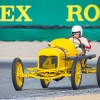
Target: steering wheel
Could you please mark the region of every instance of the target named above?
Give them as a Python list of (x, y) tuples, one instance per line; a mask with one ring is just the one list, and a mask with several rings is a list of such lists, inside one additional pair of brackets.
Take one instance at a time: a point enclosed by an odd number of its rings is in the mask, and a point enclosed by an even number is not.
[(75, 39), (79, 41), (78, 42), (74, 42), (74, 40), (73, 42), (74, 44), (78, 44), (78, 46), (75, 47), (78, 48), (79, 48), (80, 43), (81, 44), (82, 44), (81, 40), (77, 38), (74, 38), (73, 36), (73, 40)]
[[(78, 45), (77, 47), (75, 44), (76, 48), (80, 48), (79, 45), (83, 44), (82, 43), (80, 39), (72, 37), (69, 37), (66, 39), (73, 38), (73, 43)], [(81, 48), (84, 53), (85, 54), (86, 53), (86, 49), (85, 48)], [(78, 40), (78, 42), (74, 42), (74, 39)]]
[[(81, 44), (82, 44), (81, 40), (77, 38), (72, 37), (68, 37), (68, 39), (71, 38), (73, 38), (73, 43), (79, 45), (75, 47), (78, 48), (79, 48), (80, 43)], [(74, 39), (78, 40), (78, 42), (74, 42)]]

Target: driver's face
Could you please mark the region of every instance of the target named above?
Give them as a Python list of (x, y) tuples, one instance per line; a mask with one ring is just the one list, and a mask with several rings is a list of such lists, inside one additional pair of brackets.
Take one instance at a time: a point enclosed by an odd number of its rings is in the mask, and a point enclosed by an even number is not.
[(80, 33), (78, 32), (73, 32), (74, 39), (75, 38), (79, 38)]

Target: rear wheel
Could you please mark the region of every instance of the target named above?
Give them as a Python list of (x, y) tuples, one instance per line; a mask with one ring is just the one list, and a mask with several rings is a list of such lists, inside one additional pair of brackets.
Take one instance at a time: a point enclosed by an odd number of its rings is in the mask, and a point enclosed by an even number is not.
[(15, 58), (13, 61), (12, 66), (12, 79), (13, 85), (15, 89), (15, 90), (20, 91), (22, 89), (24, 82), (24, 78), (22, 76), (24, 72), (23, 65), (20, 59), (19, 58)]
[(48, 80), (44, 79), (40, 79), (41, 86), (44, 88), (48, 88), (50, 82)]
[(97, 81), (99, 88), (100, 86), (100, 55), (97, 62), (97, 71), (96, 69)]
[(81, 62), (77, 57), (73, 62), (72, 67), (71, 76), (71, 80), (72, 88), (75, 90), (79, 89), (81, 83), (82, 77), (82, 67)]

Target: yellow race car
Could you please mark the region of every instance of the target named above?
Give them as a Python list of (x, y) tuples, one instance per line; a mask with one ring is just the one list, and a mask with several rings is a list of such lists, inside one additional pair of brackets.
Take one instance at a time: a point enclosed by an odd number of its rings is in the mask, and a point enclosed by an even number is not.
[[(86, 62), (87, 59), (91, 59), (97, 56), (94, 54), (92, 54), (86, 55), (86, 52), (83, 54), (79, 51), (76, 48), (75, 44), (71, 41), (69, 39), (63, 38), (59, 38), (57, 39), (53, 40), (47, 47), (43, 49), (38, 52), (38, 57), (37, 66), (32, 68), (27, 68), (25, 74), (24, 71), (23, 64), (20, 58), (16, 58), (13, 60), (12, 67), (12, 80), (14, 88), (18, 91), (22, 90), (22, 89), (24, 82), (24, 78), (35, 78), (39, 79), (43, 88), (47, 88), (48, 87), (51, 80), (58, 81), (62, 80), (65, 77), (69, 77), (71, 81), (72, 88), (75, 90), (79, 89), (81, 82), (82, 77), (82, 73), (88, 74), (89, 73), (96, 73), (97, 75), (97, 81), (100, 88), (100, 56), (98, 59), (97, 66), (92, 67), (87, 65)], [(85, 51), (87, 51), (86, 50), (82, 50)]]

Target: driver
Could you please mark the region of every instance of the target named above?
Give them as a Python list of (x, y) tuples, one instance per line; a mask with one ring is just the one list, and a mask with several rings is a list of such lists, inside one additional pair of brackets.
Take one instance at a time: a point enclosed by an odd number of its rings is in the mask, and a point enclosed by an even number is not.
[(81, 26), (77, 25), (76, 25), (72, 27), (72, 31), (70, 32), (72, 32), (72, 36), (68, 38), (70, 39), (69, 40), (73, 41), (74, 42), (76, 47), (80, 46), (79, 47), (78, 49), (77, 47), (78, 51), (80, 48), (82, 50), (82, 48), (84, 48), (89, 51), (91, 50), (91, 46), (90, 43), (87, 38), (83, 37), (82, 36), (83, 31)]

